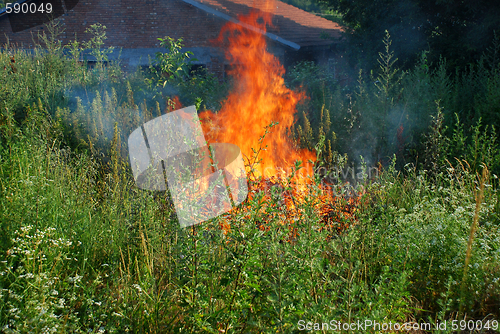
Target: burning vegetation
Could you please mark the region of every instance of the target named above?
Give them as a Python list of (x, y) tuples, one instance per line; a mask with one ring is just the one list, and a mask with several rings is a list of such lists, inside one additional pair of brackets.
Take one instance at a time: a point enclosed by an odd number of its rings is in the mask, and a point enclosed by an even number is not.
[[(305, 98), (304, 93), (294, 91), (286, 87), (284, 77), (285, 70), (276, 57), (268, 51), (264, 35), (235, 23), (229, 22), (223, 28), (216, 42), (227, 45), (227, 57), (233, 69), (228, 73), (235, 79), (235, 88), (228, 96), (221, 109), (217, 114), (207, 111), (200, 115), (205, 121), (205, 134), (209, 142), (228, 142), (238, 145), (242, 151), (248, 166), (255, 166), (254, 176), (262, 176), (269, 177), (278, 175), (278, 169), (293, 165), (298, 160), (305, 162), (315, 159), (315, 153), (300, 148), (290, 140), (290, 133), (296, 112), (296, 105)], [(263, 12), (253, 12), (248, 15), (239, 17), (239, 21), (257, 28), (262, 31), (266, 31), (266, 26), (271, 24), (271, 14)], [(263, 142), (265, 149), (256, 151), (266, 128), (270, 128)], [(257, 160), (261, 162), (254, 165)]]
[[(255, 27), (255, 30), (229, 21), (222, 29), (216, 43), (226, 46), (226, 57), (233, 69), (228, 73), (234, 80), (234, 87), (223, 104), (220, 112), (205, 111), (200, 114), (206, 139), (210, 143), (232, 143), (240, 147), (246, 164), (250, 185), (250, 197), (261, 196), (262, 210), (266, 211), (270, 205), (282, 207), (273, 213), (282, 222), (290, 224), (301, 218), (302, 213), (297, 207), (297, 203), (312, 195), (311, 188), (313, 184), (314, 170), (317, 160), (316, 152), (300, 147), (298, 142), (293, 140), (291, 135), (297, 112), (296, 105), (308, 97), (304, 92), (292, 90), (286, 86), (284, 78), (285, 70), (278, 58), (267, 50), (266, 37), (262, 34), (272, 23), (272, 3), (268, 2), (268, 11), (254, 11), (237, 19), (245, 25)], [(320, 187), (320, 191), (316, 196), (313, 205), (323, 218), (324, 227), (340, 232), (356, 221), (356, 209), (360, 202), (361, 193), (351, 193), (345, 196), (334, 196), (329, 187)], [(266, 230), (265, 222), (259, 222), (256, 227)], [(230, 222), (225, 222), (222, 227), (226, 232), (230, 227)], [(290, 226), (292, 239), (294, 234), (292, 225)]]
[[(123, 73), (117, 64), (89, 69), (57, 48), (48, 53), (38, 45), (33, 54), (9, 45), (0, 52), (0, 191), (2, 200), (0, 281), (2, 302), (0, 325), (4, 331), (54, 332), (63, 327), (67, 332), (222, 333), (291, 333), (301, 329), (301, 320), (336, 319), (344, 325), (354, 318), (405, 324), (429, 322), (479, 324), (488, 332), (498, 330), (500, 283), (500, 217), (498, 119), (500, 82), (497, 44), (489, 57), (467, 69), (467, 76), (447, 74), (444, 63), (436, 73), (429, 69), (425, 57), (401, 79), (392, 66), (389, 38), (382, 59), (386, 60), (378, 85), (361, 80), (347, 88), (319, 78), (320, 68), (313, 64), (296, 66), (298, 82), (304, 78), (304, 91), (295, 91), (283, 83), (284, 68), (267, 50), (263, 36), (228, 23), (217, 42), (226, 43), (235, 89), (228, 95), (225, 88), (214, 93), (215, 79), (203, 75), (199, 81), (168, 76), (170, 87), (159, 85), (153, 73)], [(139, 190), (130, 174), (126, 137), (140, 125), (201, 97), (214, 112), (202, 112), (205, 134), (210, 143), (227, 142), (239, 145), (245, 157), (250, 189), (248, 199), (230, 212), (190, 228), (180, 228), (173, 206), (163, 193)], [(374, 164), (396, 153), (398, 159), (376, 171), (377, 179), (353, 190), (346, 182), (360, 179), (354, 168), (345, 168), (348, 158), (335, 154), (333, 168), (318, 144), (322, 131), (331, 138), (335, 152), (347, 152), (351, 158), (361, 155)], [(297, 109), (315, 116), (303, 133), (314, 133), (307, 145), (299, 134)], [(270, 23), (270, 16), (254, 13), (239, 20), (262, 30)], [(429, 127), (426, 137), (416, 137), (414, 121)], [(72, 49), (78, 56), (82, 50), (75, 41)], [(172, 96), (171, 88), (178, 89), (179, 98), (167, 99)], [(389, 123), (396, 115), (400, 123)], [(296, 170), (299, 159), (304, 168)]]

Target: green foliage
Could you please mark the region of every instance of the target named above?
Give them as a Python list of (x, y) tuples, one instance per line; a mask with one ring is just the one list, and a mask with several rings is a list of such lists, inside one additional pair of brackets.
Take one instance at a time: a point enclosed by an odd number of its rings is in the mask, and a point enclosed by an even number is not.
[[(95, 24), (92, 31), (98, 34), (90, 41), (81, 43), (75, 40), (70, 45), (62, 46), (60, 40), (60, 36), (63, 32), (59, 21), (52, 21), (46, 26), (48, 35), (44, 32), (37, 38), (43, 45), (37, 45), (31, 52), (15, 48), (10, 45), (6, 45), (4, 50), (0, 53), (0, 66), (2, 70), (0, 74), (0, 108), (6, 119), (11, 118), (20, 124), (26, 116), (26, 107), (41, 100), (42, 104), (46, 107), (49, 114), (54, 118), (58, 108), (64, 110), (71, 102), (68, 96), (72, 96), (74, 91), (91, 90), (96, 89), (105, 82), (117, 83), (122, 75), (121, 70), (115, 63), (111, 64), (105, 69), (99, 64), (101, 70), (97, 72), (89, 71), (85, 62), (81, 62), (79, 57), (82, 52), (81, 46), (93, 47), (93, 53), (102, 61), (106, 61), (110, 49), (104, 51), (100, 49), (105, 38), (104, 27)], [(72, 59), (68, 60), (62, 51), (66, 48), (70, 49)]]
[(3, 326), (3, 331), (20, 332), (46, 332), (51, 331), (64, 332), (83, 333), (77, 321), (77, 313), (72, 310), (78, 297), (78, 285), (83, 277), (74, 272), (75, 277), (67, 275), (73, 273), (77, 259), (67, 257), (72, 255), (72, 242), (64, 237), (55, 237), (55, 228), (33, 231), (33, 225), (27, 225), (14, 232), (13, 244), (0, 272), (3, 277), (2, 283), (3, 289), (0, 296), (5, 302), (1, 311), (3, 319), (10, 318), (9, 323)]
[(424, 162), (424, 168), (433, 175), (441, 173), (446, 167), (446, 156), (449, 149), (449, 139), (443, 134), (446, 130), (443, 126), (443, 117), (442, 109), (437, 100), (437, 114), (432, 117), (432, 122), (430, 128), (430, 132), (424, 136), (426, 139), (425, 143)]
[[(312, 150), (321, 136), (325, 136), (325, 140), (335, 145), (336, 139), (336, 134), (331, 131), (332, 117), (330, 110), (337, 109), (335, 96), (332, 96), (330, 91), (327, 87), (328, 83), (334, 80), (331, 72), (325, 71), (310, 61), (304, 61), (296, 64), (287, 74), (287, 78), (290, 84), (306, 92), (308, 98), (298, 106), (299, 115), (299, 121), (297, 125), (295, 138), (303, 146)], [(310, 127), (313, 123), (315, 127)]]
[(385, 53), (380, 52), (378, 61), (379, 65), (379, 70), (378, 75), (375, 81), (375, 86), (377, 89), (376, 97), (383, 101), (387, 101), (387, 106), (388, 108), (392, 107), (395, 101), (395, 97), (397, 97), (401, 94), (403, 90), (399, 85), (402, 78), (399, 69), (394, 66), (398, 59), (394, 57), (394, 53), (390, 48), (392, 41), (389, 33), (386, 29), (386, 34), (383, 40), (383, 43), (385, 47)]
[(379, 1), (361, 0), (356, 1), (344, 0), (321, 0), (317, 2), (339, 12), (349, 31), (351, 57), (354, 63), (360, 63), (369, 69), (374, 68), (380, 47), (376, 41), (382, 40), (385, 29), (389, 31), (397, 46), (396, 56), (403, 61), (402, 68), (409, 68), (414, 62), (422, 51), (426, 50), (430, 51), (429, 57), (434, 65), (438, 63), (440, 56), (447, 58), (448, 69), (462, 68), (471, 62), (477, 61), (490, 44), (494, 37), (494, 31), (498, 30), (500, 14), (500, 6), (497, 2), (493, 4), (485, 0), (481, 0), (473, 3), (464, 1), (406, 0), (402, 1), (388, 0)]
[[(103, 66), (103, 62), (108, 62), (108, 55), (113, 52), (114, 47), (110, 47), (106, 49), (102, 48), (107, 38), (106, 35), (106, 26), (96, 23), (87, 28), (85, 32), (92, 35), (92, 36), (88, 41), (83, 43), (83, 47), (91, 50), (90, 54), (95, 57), (98, 69), (102, 70)], [(75, 56), (75, 54), (72, 55)]]
[[(486, 184), (484, 202), (479, 213), (479, 217), (484, 223), (474, 242), (473, 258), (469, 265), (469, 274), (467, 278), (467, 295), (461, 296), (461, 283), (467, 247), (467, 239), (476, 205), (476, 186), (478, 181), (464, 160), (456, 168), (452, 167), (431, 179), (423, 172), (417, 172), (415, 168), (409, 166), (405, 176), (389, 177), (393, 182), (382, 192), (386, 194), (377, 204), (384, 207), (380, 231), (383, 231), (380, 242), (386, 243), (388, 252), (391, 256), (391, 265), (402, 266), (412, 273), (410, 291), (420, 291), (424, 312), (433, 312), (442, 311), (441, 316), (457, 311), (461, 303), (466, 303), (466, 309), (479, 309), (489, 302), (488, 290), (497, 270), (489, 260), (491, 256), (498, 257), (497, 246), (490, 248), (484, 246), (497, 244), (498, 219), (490, 215), (494, 212), (496, 192), (488, 187), (492, 179), (487, 179)], [(447, 298), (440, 300), (435, 297), (442, 296)]]
[[(86, 154), (76, 154), (57, 144), (57, 137), (48, 137), (40, 128), (58, 126), (47, 121), (42, 111), (33, 109), (20, 137), (0, 149), (1, 224), (10, 243), (2, 244), (1, 281), (3, 306), (0, 310), (0, 323), (4, 329), (41, 331), (50, 328), (68, 332), (106, 331), (111, 332), (245, 332), (256, 333), (295, 332), (299, 320), (306, 319), (321, 323), (326, 318), (344, 322), (368, 319), (403, 323), (409, 319), (424, 319), (440, 314), (439, 320), (449, 319), (462, 300), (471, 301), (465, 304), (469, 316), (482, 318), (488, 312), (498, 316), (490, 306), (499, 292), (498, 277), (499, 216), (494, 214), (498, 199), (495, 189), (487, 185), (470, 263), (467, 294), (461, 299), (459, 286), (465, 255), (465, 245), (475, 201), (475, 177), (467, 167), (448, 170), (432, 180), (409, 169), (404, 178), (390, 167), (376, 182), (366, 184), (366, 203), (359, 215), (359, 223), (331, 239), (314, 204), (322, 190), (313, 182), (307, 195), (292, 209), (282, 205), (282, 197), (296, 187), (290, 178), (280, 186), (258, 190), (236, 210), (192, 228), (180, 229), (171, 203), (166, 195), (137, 190), (126, 165), (119, 164), (119, 132), (115, 125), (110, 155), (110, 168), (102, 169), (99, 162)], [(289, 225), (293, 212), (302, 212), (301, 219)]]
[(226, 97), (230, 84), (229, 82), (219, 82), (218, 78), (212, 73), (203, 68), (191, 71), (189, 77), (187, 77), (183, 80), (178, 82), (177, 86), (179, 90), (179, 94), (182, 98), (182, 102), (186, 105), (197, 105), (197, 110), (201, 110), (203, 109), (215, 111), (220, 110), (222, 104)]
[[(386, 160), (401, 145), (395, 139), (398, 128), (402, 125), (404, 112), (401, 105), (406, 86), (403, 81), (404, 73), (395, 66), (396, 60), (390, 47), (392, 43), (388, 32), (383, 42), (385, 46), (385, 52), (379, 54), (379, 70), (375, 74), (371, 73), (370, 80), (374, 85), (367, 85), (362, 71), (360, 71), (356, 87), (346, 87), (340, 84), (327, 69), (322, 68), (311, 62), (300, 62), (290, 72), (288, 76), (291, 84), (301, 87), (306, 90), (309, 99), (299, 106), (300, 111), (304, 110), (304, 116), (300, 118), (297, 128), (297, 140), (304, 147), (313, 148), (319, 137), (313, 138), (312, 134), (324, 134), (327, 142), (330, 141), (333, 149), (348, 154), (358, 160), (360, 155), (370, 160), (370, 164)], [(400, 118), (397, 124), (392, 123), (394, 118)], [(304, 133), (305, 127), (312, 129)], [(331, 119), (335, 120), (332, 127)]]
[[(9, 47), (0, 52), (0, 325), (3, 331), (21, 332), (198, 333), (297, 333), (300, 319), (320, 323), (334, 319), (343, 322), (371, 319), (380, 323), (457, 319), (460, 305), (470, 318), (499, 317), (500, 196), (495, 171), (500, 167), (500, 155), (496, 131), (495, 116), (498, 67), (490, 65), (488, 56), (470, 68), (467, 74), (448, 75), (444, 61), (432, 69), (425, 52), (410, 72), (397, 71), (387, 35), (385, 53), (380, 54), (381, 66), (373, 81), (362, 73), (353, 87), (338, 84), (329, 72), (309, 62), (299, 63), (287, 77), (290, 84), (301, 88), (310, 98), (300, 105), (297, 128), (290, 134), (302, 145), (316, 150), (319, 160), (316, 167), (350, 167), (346, 152), (355, 157), (363, 153), (362, 165), (371, 167), (381, 160), (380, 175), (347, 187), (343, 171), (334, 173), (331, 188), (337, 193), (328, 200), (340, 203), (339, 217), (352, 224), (341, 232), (325, 227), (325, 213), (317, 206), (324, 193), (321, 175), (315, 174), (303, 196), (291, 195), (298, 186), (290, 176), (277, 185), (255, 177), (250, 183), (251, 196), (233, 211), (191, 228), (180, 229), (169, 193), (142, 191), (135, 186), (127, 156), (127, 137), (131, 131), (171, 107), (172, 102), (163, 86), (147, 90), (144, 73), (123, 74), (111, 66), (94, 72), (79, 64), (80, 41), (65, 47), (54, 41), (52, 52), (35, 51), (34, 55)], [(203, 73), (168, 82), (180, 92), (180, 100), (215, 109), (225, 92), (214, 88), (216, 78)], [(265, 135), (273, 130), (274, 123), (266, 128), (247, 164), (250, 170), (259, 163)], [(471, 255), (467, 256), (467, 237), (476, 221)], [(493, 173), (482, 182), (477, 175), (485, 163)], [(350, 221), (343, 215), (355, 205), (357, 211)], [(71, 60), (61, 55), (63, 47), (72, 49)], [(484, 182), (484, 199), (478, 201), (477, 190)], [(467, 257), (468, 268), (463, 291), (461, 286)], [(181, 57), (180, 66), (187, 66), (186, 57)], [(385, 135), (387, 144), (379, 145)], [(299, 173), (299, 163), (292, 167)]]
[(166, 84), (172, 82), (181, 81), (186, 78), (188, 74), (189, 64), (188, 60), (193, 53), (191, 51), (181, 52), (183, 38), (176, 40), (168, 36), (164, 38), (158, 38), (161, 46), (167, 49), (167, 53), (162, 53), (160, 52), (156, 53), (155, 62), (150, 67), (151, 72), (156, 76), (157, 84), (165, 87)]
[(38, 35), (38, 39), (42, 42), (44, 47), (48, 51), (49, 55), (60, 56), (63, 48), (61, 40), (59, 38), (64, 32), (64, 28), (59, 20), (54, 20), (45, 25), (47, 29), (48, 34), (44, 32)]
[[(346, 153), (358, 164), (360, 154), (373, 166), (380, 162), (386, 166), (392, 155), (397, 154), (397, 166), (400, 170), (408, 163), (414, 163), (433, 173), (438, 173), (448, 166), (447, 160), (455, 164), (455, 158), (464, 159), (471, 163), (473, 170), (480, 170), (482, 162), (487, 164), (496, 176), (500, 171), (498, 161), (495, 157), (498, 147), (496, 132), (498, 125), (496, 87), (498, 79), (498, 63), (492, 64), (490, 59), (495, 59), (495, 46), (475, 64), (471, 64), (467, 72), (451, 75), (446, 71), (447, 63), (443, 58), (436, 67), (429, 66), (428, 52), (423, 52), (412, 70), (401, 71), (393, 51), (390, 35), (387, 31), (383, 43), (386, 51), (379, 53), (379, 70), (367, 76), (360, 70), (357, 83), (345, 86), (330, 75), (328, 70), (309, 62), (298, 63), (288, 72), (288, 83), (307, 93), (308, 99), (298, 106), (297, 122), (294, 134), (297, 141), (303, 147), (313, 149), (321, 135), (325, 135), (325, 143), (331, 140), (332, 150), (342, 154)], [(438, 112), (436, 117), (436, 101), (439, 101)], [(328, 119), (335, 120), (330, 125)]]

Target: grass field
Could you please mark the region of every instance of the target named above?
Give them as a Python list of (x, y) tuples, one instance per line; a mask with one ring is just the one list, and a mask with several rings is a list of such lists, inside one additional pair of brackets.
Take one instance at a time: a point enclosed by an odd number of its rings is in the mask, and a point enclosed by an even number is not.
[[(307, 191), (289, 207), (283, 201), (296, 187), (292, 179), (285, 179), (277, 186), (264, 187), (266, 180), (251, 180), (249, 199), (230, 212), (191, 228), (181, 229), (167, 193), (138, 190), (131, 175), (126, 144), (128, 134), (140, 124), (165, 112), (173, 96), (152, 84), (150, 73), (123, 73), (118, 65), (89, 69), (78, 61), (79, 44), (73, 44), (73, 58), (63, 55), (61, 45), (49, 41), (32, 55), (5, 45), (0, 54), (0, 255), (0, 327), (4, 333), (297, 333), (308, 323), (352, 322), (369, 320), (381, 323), (449, 322), (446, 332), (452, 333), (452, 320), (479, 320), (493, 332), (497, 331), (500, 318), (500, 196), (497, 175), (500, 158), (495, 130), (480, 124), (498, 123), (498, 65), (475, 67), (456, 77), (418, 65), (398, 82), (380, 73), (380, 87), (359, 82), (353, 87), (338, 87), (313, 75), (316, 69), (310, 64), (298, 65), (289, 80), (291, 86), (302, 81), (312, 96), (305, 106), (309, 113), (298, 118), (296, 140), (316, 148), (317, 166), (348, 167), (343, 157), (354, 144), (356, 127), (375, 137), (388, 130), (369, 127), (376, 118), (391, 112), (395, 106), (406, 106), (408, 118), (425, 125), (397, 151), (397, 142), (378, 146), (376, 151), (386, 157), (386, 163), (377, 166), (378, 175), (347, 184), (341, 177), (330, 185), (336, 195), (327, 203), (319, 203), (326, 191), (320, 177), (310, 179)], [(216, 107), (228, 88), (213, 89), (212, 77), (199, 75), (175, 84), (184, 104), (198, 104), (199, 109)], [(380, 332), (375, 327), (350, 332)], [(468, 105), (462, 103), (466, 92), (471, 97)], [(358, 115), (345, 122), (341, 115)], [(326, 121), (325, 110), (329, 110), (332, 122)], [(324, 139), (329, 146), (316, 145)]]

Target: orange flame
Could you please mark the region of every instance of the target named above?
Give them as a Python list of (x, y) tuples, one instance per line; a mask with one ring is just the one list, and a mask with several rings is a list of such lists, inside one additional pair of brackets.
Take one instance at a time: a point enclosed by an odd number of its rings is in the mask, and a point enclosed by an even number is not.
[[(229, 95), (218, 113), (207, 111), (200, 113), (204, 134), (209, 143), (222, 142), (235, 144), (240, 148), (247, 164), (252, 164), (255, 160), (255, 152), (261, 144), (264, 149), (258, 152), (257, 160), (261, 160), (260, 164), (255, 164), (256, 176), (265, 176), (258, 182), (254, 182), (253, 186), (257, 191), (262, 191), (266, 194), (262, 201), (268, 201), (271, 187), (278, 187), (278, 192), (282, 192), (281, 198), (276, 205), (284, 205), (288, 209), (271, 211), (280, 221), (289, 223), (290, 234), (288, 242), (293, 240), (299, 235), (293, 222), (304, 213), (297, 207), (306, 194), (307, 185), (311, 182), (307, 177), (313, 174), (310, 167), (293, 179), (295, 186), (293, 192), (285, 191), (281, 184), (284, 176), (289, 176), (288, 168), (294, 165), (295, 161), (300, 160), (305, 163), (309, 160), (316, 161), (315, 152), (299, 148), (292, 141), (290, 134), (295, 118), (297, 104), (306, 97), (304, 93), (294, 91), (286, 87), (284, 79), (285, 70), (277, 58), (266, 50), (267, 46), (265, 36), (259, 32), (229, 21), (221, 30), (217, 42), (227, 44), (227, 52), (226, 56), (233, 68), (229, 73), (234, 79), (234, 89)], [(361, 198), (361, 193), (351, 197), (336, 197), (325, 188), (322, 193), (312, 203), (322, 216), (323, 228), (339, 233), (357, 221), (357, 212)], [(266, 26), (271, 26), (272, 13), (260, 11), (237, 17), (241, 23), (255, 27), (261, 31), (266, 31)], [(220, 223), (225, 234), (231, 230), (231, 218)], [(257, 227), (262, 230), (269, 230), (266, 221), (257, 221)], [(270, 128), (262, 143), (260, 141), (270, 123), (279, 123)], [(272, 201), (262, 206), (263, 211), (267, 205), (272, 205)], [(175, 100), (176, 109), (180, 104), (179, 100)]]
[[(292, 166), (296, 160), (300, 160), (304, 163), (310, 159), (315, 161), (315, 155), (312, 151), (298, 149), (290, 140), (290, 131), (293, 124), (296, 111), (296, 104), (306, 97), (303, 93), (294, 91), (286, 87), (283, 76), (286, 71), (277, 58), (266, 50), (267, 45), (264, 35), (235, 23), (229, 22), (223, 27), (217, 40), (219, 44), (227, 40), (227, 52), (226, 56), (233, 68), (229, 73), (235, 79), (235, 86), (220, 110), (217, 114), (208, 111), (201, 113), (200, 117), (203, 121), (205, 134), (209, 142), (225, 142), (234, 144), (241, 148), (246, 164), (255, 162), (255, 154), (252, 149), (258, 150), (260, 144), (259, 139), (264, 135), (265, 127), (273, 123), (279, 124), (272, 127), (262, 143), (264, 150), (260, 150), (256, 160), (262, 159), (261, 163), (254, 166), (258, 175), (267, 177), (279, 176), (278, 170)], [(238, 17), (239, 21), (245, 24), (250, 25), (262, 31), (266, 31), (266, 25), (271, 25), (272, 14), (268, 12), (252, 12), (248, 15)], [(269, 1), (267, 9), (271, 9), (272, 5)]]
[[(199, 114), (205, 136), (209, 143), (221, 142), (235, 144), (240, 148), (247, 165), (255, 162), (255, 151), (261, 145), (264, 150), (258, 151), (257, 159), (262, 161), (254, 165), (257, 175), (265, 178), (251, 184), (258, 191), (262, 191), (266, 194), (262, 201), (268, 201), (271, 187), (278, 187), (278, 191), (283, 193), (276, 205), (283, 205), (288, 209), (271, 211), (282, 221), (290, 223), (290, 241), (297, 237), (297, 229), (293, 223), (303, 214), (297, 205), (306, 195), (305, 189), (310, 182), (306, 177), (313, 174), (310, 164), (294, 180), (296, 186), (292, 192), (286, 191), (281, 182), (289, 169), (298, 159), (305, 163), (309, 160), (316, 161), (315, 152), (299, 148), (292, 142), (290, 134), (295, 118), (297, 104), (306, 97), (304, 93), (294, 91), (286, 87), (284, 80), (285, 69), (274, 55), (268, 52), (265, 37), (262, 33), (266, 31), (266, 26), (271, 26), (273, 2), (268, 1), (265, 11), (255, 11), (245, 16), (239, 16), (238, 20), (245, 25), (254, 27), (254, 30), (232, 22), (227, 23), (222, 29), (216, 42), (227, 46), (226, 56), (233, 68), (228, 74), (234, 78), (234, 89), (228, 96), (219, 112), (205, 111)], [(364, 191), (347, 196), (335, 196), (326, 188), (310, 203), (321, 213), (323, 227), (335, 233), (339, 233), (357, 222), (357, 215)], [(231, 217), (219, 223), (225, 234), (231, 230)], [(179, 100), (176, 96), (167, 107), (168, 111), (181, 108)], [(257, 227), (262, 230), (269, 230), (265, 221), (256, 221)], [(272, 123), (279, 123), (272, 127), (261, 143), (265, 130)], [(262, 211), (269, 205), (272, 201), (262, 206)]]

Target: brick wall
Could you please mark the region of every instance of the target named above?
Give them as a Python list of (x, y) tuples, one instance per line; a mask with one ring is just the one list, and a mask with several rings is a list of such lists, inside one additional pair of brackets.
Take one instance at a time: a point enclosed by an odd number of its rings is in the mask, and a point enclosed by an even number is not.
[[(127, 49), (141, 49), (150, 54), (151, 50), (160, 47), (158, 39), (167, 36), (184, 39), (184, 45), (188, 48), (194, 47), (199, 50), (212, 47), (211, 40), (217, 37), (221, 28), (227, 22), (222, 19), (194, 7), (180, 0), (156, 0), (134, 1), (130, 0), (114, 1), (80, 0), (77, 5), (59, 18), (65, 30), (60, 37), (63, 44), (67, 44), (76, 37), (80, 41), (89, 39), (90, 35), (84, 31), (93, 24), (100, 23), (107, 27), (107, 39), (104, 47), (112, 47)], [(4, 45), (8, 38), (11, 44), (24, 48), (32, 48), (38, 32), (47, 31), (46, 27), (39, 26), (13, 34), (8, 17), (6, 15), (0, 18), (0, 46)], [(217, 60), (222, 60), (217, 56)]]

